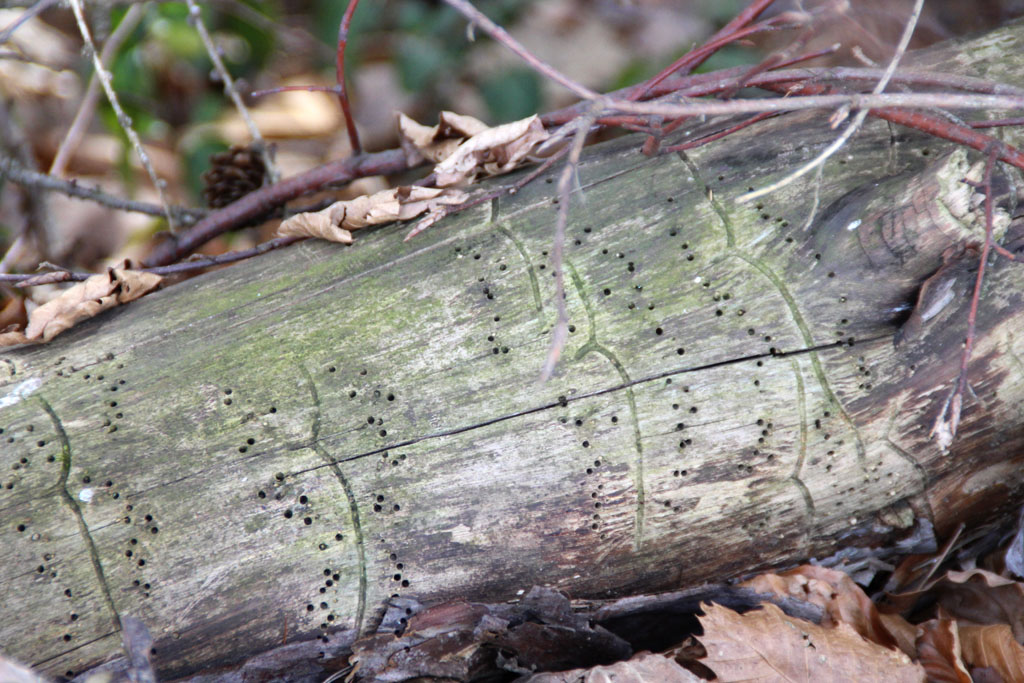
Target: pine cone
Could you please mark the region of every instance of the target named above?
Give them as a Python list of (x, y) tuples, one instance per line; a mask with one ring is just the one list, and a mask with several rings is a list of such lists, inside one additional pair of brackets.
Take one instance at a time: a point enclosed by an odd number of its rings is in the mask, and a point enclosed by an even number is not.
[(205, 185), (203, 195), (208, 206), (212, 208), (220, 208), (259, 188), (263, 183), (266, 173), (266, 169), (260, 153), (252, 146), (234, 146), (227, 151), (214, 154), (210, 157), (210, 169), (202, 174), (202, 179)]

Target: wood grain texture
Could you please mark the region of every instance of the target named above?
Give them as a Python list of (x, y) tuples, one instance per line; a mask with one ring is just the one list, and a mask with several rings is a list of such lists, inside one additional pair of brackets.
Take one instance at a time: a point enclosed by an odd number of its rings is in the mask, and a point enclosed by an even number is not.
[[(784, 117), (687, 155), (641, 156), (636, 137), (603, 144), (586, 153), (571, 211), (566, 261), (570, 340), (554, 380), (537, 383), (554, 320), (550, 251), (555, 214), (552, 179), (543, 177), (516, 195), (453, 217), (406, 244), (404, 224), (361, 233), (352, 248), (310, 242), (177, 285), (75, 329), (46, 346), (6, 352), (0, 361), (0, 648), (48, 673), (66, 676), (120, 654), (119, 616), (138, 617), (153, 633), (160, 676), (180, 676), (289, 641), (329, 636), (325, 651), (373, 628), (388, 597), (504, 599), (542, 583), (588, 598), (673, 588), (888, 540), (926, 517), (942, 532), (957, 521), (989, 520), (1021, 502), (1024, 270), (997, 260), (986, 288), (963, 426), (951, 452), (943, 454), (927, 435), (956, 375), (968, 301), (956, 300), (897, 351), (891, 338), (921, 282), (938, 268), (947, 245), (982, 234), (968, 188), (959, 181), (981, 158), (875, 122), (827, 164), (821, 183), (791, 186), (755, 205), (737, 205), (732, 198), (783, 175), (821, 150), (835, 135), (810, 115)], [(1020, 54), (1021, 30), (1011, 27), (958, 50), (977, 59)], [(1012, 208), (1020, 178), (1001, 169), (1002, 203)], [(1013, 79), (963, 58), (960, 72)]]

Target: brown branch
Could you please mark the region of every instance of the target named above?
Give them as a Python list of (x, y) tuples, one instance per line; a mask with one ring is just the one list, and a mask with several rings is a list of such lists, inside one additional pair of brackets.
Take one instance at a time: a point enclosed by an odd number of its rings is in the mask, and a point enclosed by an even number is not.
[[(0, 178), (6, 178), (14, 182), (27, 187), (58, 192), (67, 196), (93, 201), (99, 204), (113, 209), (164, 217), (164, 210), (161, 205), (126, 199), (105, 193), (98, 188), (90, 188), (73, 179), (65, 180), (52, 175), (26, 169), (9, 157), (0, 157)], [(207, 210), (176, 206), (172, 206), (171, 210), (178, 224), (190, 225), (207, 214)]]
[(355, 11), (360, 0), (349, 0), (349, 3), (339, 25), (336, 61), (337, 95), (345, 120), (352, 156), (362, 154), (362, 149), (352, 113), (346, 87), (345, 68), (345, 51), (347, 46), (349, 27)]
[(268, 215), (288, 201), (322, 188), (327, 185), (346, 183), (357, 178), (373, 175), (386, 175), (406, 170), (407, 166), (404, 153), (400, 150), (390, 150), (383, 152), (368, 154), (333, 161), (248, 194), (229, 205), (210, 214), (186, 231), (159, 245), (144, 264), (148, 267), (166, 265), (181, 259), (212, 238), (229, 230), (247, 226)]

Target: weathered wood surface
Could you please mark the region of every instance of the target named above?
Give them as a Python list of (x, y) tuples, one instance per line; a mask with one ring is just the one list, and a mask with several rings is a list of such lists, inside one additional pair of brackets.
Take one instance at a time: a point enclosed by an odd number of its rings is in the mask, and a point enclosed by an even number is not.
[[(634, 138), (601, 145), (586, 154), (568, 233), (566, 268), (572, 335), (555, 379), (537, 383), (554, 320), (549, 251), (555, 214), (550, 179), (541, 178), (519, 194), (446, 221), (406, 244), (403, 225), (361, 234), (354, 248), (311, 242), (178, 285), (71, 331), (47, 346), (4, 353), (0, 365), (0, 648), (57, 676), (70, 674), (119, 654), (118, 615), (138, 616), (153, 632), (159, 671), (173, 677), (289, 641), (330, 633), (336, 649), (373, 625), (387, 597), (505, 599), (537, 583), (564, 588), (579, 598), (667, 589), (892, 538), (926, 517), (940, 530), (996, 515), (1021, 501), (1024, 386), (1024, 269), (997, 260), (988, 279), (962, 432), (947, 455), (928, 434), (955, 378), (966, 317), (966, 297), (953, 301), (917, 337), (895, 350), (891, 340), (901, 313), (951, 242), (981, 233), (969, 188), (958, 181), (980, 157), (873, 122), (827, 165), (820, 188), (801, 182), (752, 205), (736, 205), (734, 196), (779, 177), (829, 144), (835, 133), (808, 115), (780, 119), (690, 154), (644, 158)], [(971, 45), (959, 71), (1013, 81), (1012, 68), (997, 61), (1022, 55), (1020, 29), (1001, 31)], [(1019, 186), (1017, 175), (1000, 170), (1001, 186)], [(803, 229), (816, 194), (818, 206), (811, 229)]]

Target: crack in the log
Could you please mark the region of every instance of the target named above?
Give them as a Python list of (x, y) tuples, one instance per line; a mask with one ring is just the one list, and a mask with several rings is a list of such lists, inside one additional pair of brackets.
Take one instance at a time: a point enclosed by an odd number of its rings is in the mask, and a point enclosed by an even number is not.
[(300, 369), (306, 377), (315, 411), (311, 428), (311, 446), (324, 461), (340, 484), (343, 490), (349, 507), (359, 564), (359, 585), (355, 627), (357, 637), (362, 634), (368, 590), (366, 552), (358, 507), (350, 484), (338, 465), (339, 461), (332, 458), (323, 445), (319, 435), (321, 420), (321, 402), (312, 375), (306, 367), (300, 364)]
[[(791, 316), (809, 350), (813, 345), (813, 338), (794, 298), (779, 276), (770, 268), (758, 260), (737, 250), (733, 250), (733, 255), (746, 263), (759, 272), (771, 282), (782, 297), (790, 312)], [(862, 469), (867, 470), (866, 452), (860, 432), (847, 411), (833, 391), (817, 354), (812, 351), (809, 355), (813, 371), (826, 399), (839, 413), (851, 431), (854, 438), (858, 460)]]
[(35, 661), (30, 664), (32, 668), (37, 669), (45, 666), (57, 659), (65, 656), (80, 649), (107, 638), (112, 637), (117, 637), (120, 641), (120, 635), (119, 631), (112, 631), (76, 644), (74, 647), (70, 647), (42, 660)]
[(636, 453), (634, 465), (631, 469), (636, 496), (634, 534), (633, 546), (635, 551), (640, 551), (643, 540), (646, 505), (646, 492), (642, 442), (635, 396), (629, 375), (624, 366), (614, 353), (597, 340), (595, 316), (592, 305), (586, 293), (584, 283), (573, 264), (566, 259), (565, 267), (584, 307), (588, 321), (588, 340), (576, 353), (575, 360), (579, 361), (592, 351), (604, 356), (615, 368), (624, 384), (634, 433), (634, 446)]
[(81, 538), (84, 542), (104, 601), (113, 616), (113, 627), (119, 631), (121, 627), (120, 616), (115, 606), (96, 546), (82, 512), (75, 499), (67, 489), (67, 481), (70, 473), (72, 453), (70, 442), (61, 420), (47, 400), (40, 395), (36, 398), (50, 418), (58, 437), (61, 448), (61, 469), (56, 487), (64, 504), (69, 508), (76, 520)]
[[(565, 406), (572, 403), (628, 389), (643, 384), (688, 373), (705, 371), (735, 364), (769, 358), (776, 358), (807, 354), (838, 348), (842, 344), (837, 342), (794, 351), (756, 354), (696, 366), (673, 369), (570, 397), (562, 397), (556, 401), (502, 415), (467, 425), (446, 429), (382, 446), (364, 452), (352, 454), (331, 462), (333, 463), (348, 462), (378, 455), (386, 451), (406, 447), (433, 439), (449, 437), (514, 419)], [(319, 465), (312, 467), (287, 473), (286, 477), (295, 476), (319, 469), (328, 465)], [(343, 433), (321, 437), (321, 441), (328, 441), (348, 435)], [(886, 335), (862, 341), (865, 343), (892, 338)], [(289, 450), (304, 449), (306, 445), (296, 445)], [(247, 458), (255, 457), (263, 453), (249, 455)]]
[(831, 388), (819, 358), (813, 350), (814, 343), (813, 338), (794, 298), (780, 277), (766, 264), (737, 248), (732, 223), (726, 211), (703, 179), (696, 164), (683, 152), (678, 152), (679, 158), (687, 165), (696, 180), (703, 188), (705, 197), (721, 221), (726, 232), (726, 257), (733, 256), (740, 259), (759, 272), (770, 281), (783, 299), (810, 355), (813, 371), (828, 402), (836, 409), (851, 431), (853, 436), (858, 460), (862, 470), (867, 470), (866, 451), (859, 430), (840, 401)]

